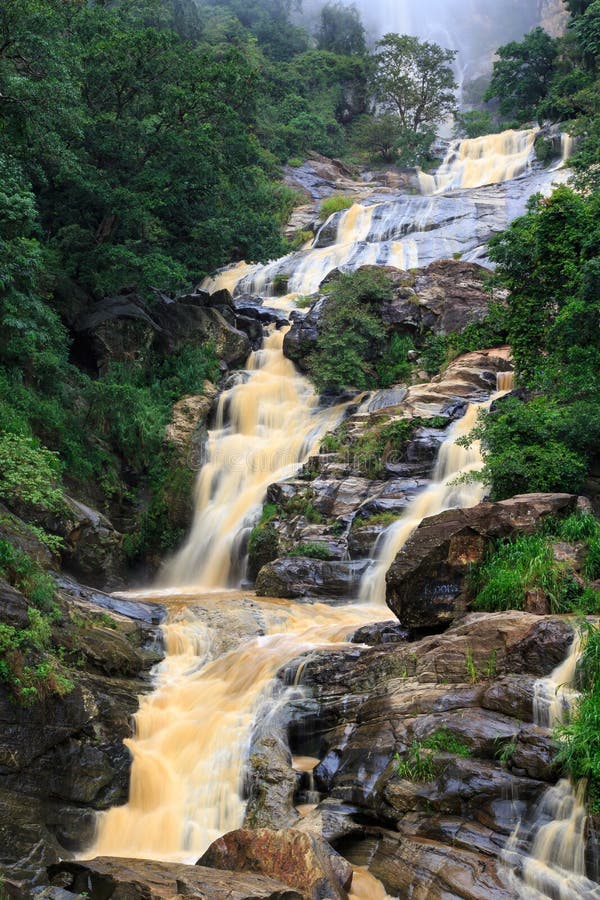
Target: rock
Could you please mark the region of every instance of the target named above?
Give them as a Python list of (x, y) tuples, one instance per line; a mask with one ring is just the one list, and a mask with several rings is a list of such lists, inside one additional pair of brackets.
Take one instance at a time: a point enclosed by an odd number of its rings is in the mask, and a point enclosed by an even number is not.
[[(454, 332), (462, 332), (467, 325), (482, 321), (487, 314), (490, 298), (483, 285), (488, 272), (477, 264), (449, 259), (441, 259), (425, 267), (408, 272), (385, 266), (394, 288), (394, 297), (389, 301), (383, 302), (375, 310), (388, 334), (397, 333), (411, 335), (420, 346), (423, 336), (430, 333), (444, 335)], [(305, 371), (310, 368), (309, 356), (316, 348), (322, 314), (328, 302), (326, 297), (319, 297), (302, 319), (294, 321), (284, 340), (284, 353)], [(337, 217), (321, 229), (316, 244), (322, 246), (335, 240), (338, 221)], [(391, 405), (392, 398), (383, 391), (378, 393), (372, 402), (376, 404)]]
[(387, 591), (386, 601), (403, 625), (412, 629), (433, 628), (446, 625), (465, 611), (468, 602), (465, 593), (465, 578), (470, 565), (482, 559), (489, 540), (521, 532), (533, 533), (548, 516), (568, 514), (575, 507), (576, 497), (566, 494), (533, 494), (519, 496), (497, 503), (483, 503), (471, 508), (449, 510), (424, 520), (396, 557), (386, 577)]
[(159, 900), (178, 897), (197, 897), (203, 900), (302, 900), (302, 894), (271, 878), (249, 873), (230, 873), (226, 876), (219, 870), (181, 864), (105, 857), (85, 862), (61, 862), (47, 867), (51, 882), (58, 882), (63, 888), (93, 900)]
[(151, 349), (166, 355), (177, 352), (183, 345), (213, 342), (216, 355), (231, 366), (242, 364), (250, 352), (250, 338), (224, 317), (226, 313), (234, 322), (233, 304), (227, 292), (221, 292), (213, 299), (203, 291), (174, 301), (161, 294), (151, 308), (135, 293), (123, 294), (96, 302), (91, 309), (86, 309), (73, 324), (75, 335), (75, 350), (94, 360), (100, 373), (105, 371), (111, 362), (130, 362)]
[(122, 535), (118, 533), (106, 516), (81, 502), (65, 495), (64, 499), (69, 512), (51, 529), (65, 538), (65, 548), (62, 554), (65, 567), (77, 575), (82, 576), (93, 585), (106, 585), (121, 571), (123, 564)]
[(41, 542), (37, 536), (25, 522), (9, 510), (4, 504), (0, 503), (0, 538), (8, 542), (32, 558), (37, 564), (46, 569), (54, 568), (57, 561), (55, 557), (45, 544)]
[(216, 388), (210, 381), (205, 381), (203, 394), (184, 397), (174, 404), (170, 423), (165, 428), (165, 440), (175, 447), (179, 459), (182, 464), (186, 464), (195, 469), (199, 468), (202, 462), (201, 455), (204, 442), (207, 436), (207, 423), (211, 410), (213, 402), (218, 393)]
[(251, 872), (272, 877), (298, 890), (305, 900), (345, 900), (352, 880), (352, 868), (325, 840), (317, 835), (294, 829), (276, 831), (267, 829), (248, 830), (240, 829), (215, 840), (197, 864), (238, 872)]
[(249, 775), (247, 781), (248, 800), (244, 822), (244, 828), (280, 828), (292, 825), (298, 817), (293, 801), (296, 788), (296, 774), (292, 768), (290, 750), (278, 734), (263, 734), (252, 746), (248, 762)]
[(256, 581), (256, 595), (294, 599), (308, 597), (348, 599), (355, 595), (361, 576), (367, 567), (368, 561), (325, 561), (303, 557), (291, 557), (275, 560), (262, 568), (258, 574)]
[[(65, 666), (77, 659), (78, 667), (65, 672), (76, 685), (61, 695), (50, 689), (25, 706), (17, 703), (5, 682), (0, 683), (0, 863), (11, 863), (28, 880), (43, 866), (90, 842), (94, 831), (94, 811), (123, 803), (127, 799), (131, 759), (122, 739), (131, 735), (131, 720), (138, 707), (138, 697), (152, 686), (146, 673), (158, 659), (156, 626), (160, 620), (160, 606), (148, 613), (142, 608), (134, 620), (92, 602), (88, 596), (103, 597), (82, 587), (79, 592), (67, 588), (74, 583), (63, 580), (56, 598), (62, 617), (53, 626), (53, 644), (62, 647)], [(0, 585), (3, 602), (2, 620), (23, 627), (28, 620), (29, 603), (18, 591)], [(123, 602), (121, 610), (136, 607), (132, 601)]]

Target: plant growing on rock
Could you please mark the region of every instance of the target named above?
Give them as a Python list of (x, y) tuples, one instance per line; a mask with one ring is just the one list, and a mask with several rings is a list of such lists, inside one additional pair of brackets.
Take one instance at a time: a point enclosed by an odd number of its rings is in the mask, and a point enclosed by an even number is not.
[(332, 558), (331, 552), (327, 544), (320, 542), (307, 542), (305, 543), (300, 543), (291, 550), (288, 555), (294, 557), (307, 557), (326, 561)]

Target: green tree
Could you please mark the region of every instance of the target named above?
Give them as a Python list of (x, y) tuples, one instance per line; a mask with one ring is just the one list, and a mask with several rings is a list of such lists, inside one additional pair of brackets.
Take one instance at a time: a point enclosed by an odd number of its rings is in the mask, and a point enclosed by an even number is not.
[(366, 55), (365, 31), (358, 10), (354, 5), (348, 6), (340, 2), (328, 2), (323, 7), (320, 14), (320, 25), (317, 34), (317, 45), (320, 50), (325, 50), (344, 55)]
[(424, 42), (415, 37), (388, 33), (378, 43), (374, 57), (375, 71), (373, 82), (376, 99), (385, 109), (398, 115), (403, 128), (417, 132), (440, 123), (456, 110), (455, 92), (457, 87), (452, 68), (457, 51), (445, 49), (434, 43)]
[(458, 138), (476, 138), (480, 136), (494, 133), (498, 131), (498, 127), (495, 125), (493, 117), (489, 110), (483, 110), (478, 109), (460, 113), (455, 116), (454, 135)]
[(554, 76), (557, 70), (557, 60), (559, 49), (559, 40), (551, 37), (541, 28), (536, 28), (520, 42), (512, 42), (500, 48), (497, 52), (499, 58), (494, 64), (491, 82), (484, 96), (485, 101), (499, 99), (499, 111), (504, 115), (522, 122), (535, 118), (541, 101), (547, 96)]

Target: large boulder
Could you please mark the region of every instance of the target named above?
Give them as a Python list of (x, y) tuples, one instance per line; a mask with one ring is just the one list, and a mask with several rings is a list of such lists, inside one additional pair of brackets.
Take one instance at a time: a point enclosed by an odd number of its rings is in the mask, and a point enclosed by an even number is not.
[(180, 462), (197, 470), (201, 462), (202, 448), (207, 436), (207, 425), (212, 406), (218, 392), (216, 386), (209, 381), (204, 381), (204, 394), (186, 396), (177, 401), (173, 407), (171, 419), (165, 430), (165, 441), (174, 447)]
[(547, 517), (567, 514), (575, 508), (577, 497), (567, 494), (528, 494), (496, 503), (486, 502), (471, 508), (447, 510), (438, 515), (425, 519), (397, 555), (386, 576), (386, 601), (403, 625), (412, 629), (434, 629), (448, 624), (466, 610), (465, 579), (470, 566), (482, 559), (489, 541), (495, 538), (507, 537), (518, 532), (529, 533), (536, 531)]
[(250, 873), (224, 873), (215, 869), (181, 864), (105, 857), (85, 862), (63, 862), (49, 866), (48, 873), (52, 883), (69, 891), (72, 897), (86, 896), (91, 900), (160, 900), (178, 897), (196, 897), (202, 900), (302, 900), (302, 894), (271, 878)]
[(197, 864), (238, 872), (251, 872), (272, 877), (298, 890), (304, 900), (345, 900), (352, 880), (352, 868), (324, 839), (315, 834), (293, 829), (280, 830), (260, 829), (237, 829), (216, 840), (199, 860)]

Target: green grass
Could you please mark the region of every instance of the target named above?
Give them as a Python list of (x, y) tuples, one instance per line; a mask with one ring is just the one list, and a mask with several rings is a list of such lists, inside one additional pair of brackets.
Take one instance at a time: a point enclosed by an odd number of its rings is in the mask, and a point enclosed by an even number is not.
[(473, 609), (487, 611), (501, 611), (525, 608), (527, 592), (537, 588), (542, 590), (548, 599), (551, 611), (557, 613), (571, 611), (574, 603), (582, 591), (570, 572), (555, 561), (551, 546), (543, 535), (517, 535), (514, 539), (500, 541), (488, 554), (484, 561), (472, 569), (469, 578), (469, 588), (475, 595)]
[(465, 758), (471, 756), (471, 751), (468, 745), (455, 735), (449, 729), (442, 727), (436, 731), (421, 743), (424, 748), (432, 750), (437, 753), (450, 753)]
[(413, 740), (409, 749), (405, 755), (396, 754), (395, 759), (397, 764), (396, 773), (400, 778), (413, 782), (429, 782), (435, 779), (441, 769), (441, 765), (437, 757), (441, 754), (452, 754), (465, 758), (471, 755), (471, 749), (447, 728), (441, 727), (421, 741)]
[(353, 520), (352, 528), (359, 528), (367, 526), (383, 526), (387, 527), (397, 521), (400, 516), (398, 512), (383, 512), (367, 518), (357, 517)]
[(323, 560), (330, 560), (332, 556), (331, 552), (326, 544), (319, 542), (308, 542), (304, 543), (300, 543), (290, 551), (288, 555), (292, 557), (305, 557)]
[(343, 195), (334, 195), (327, 198), (322, 201), (319, 213), (320, 217), (324, 222), (327, 219), (333, 214), (349, 208), (356, 202), (354, 197)]

